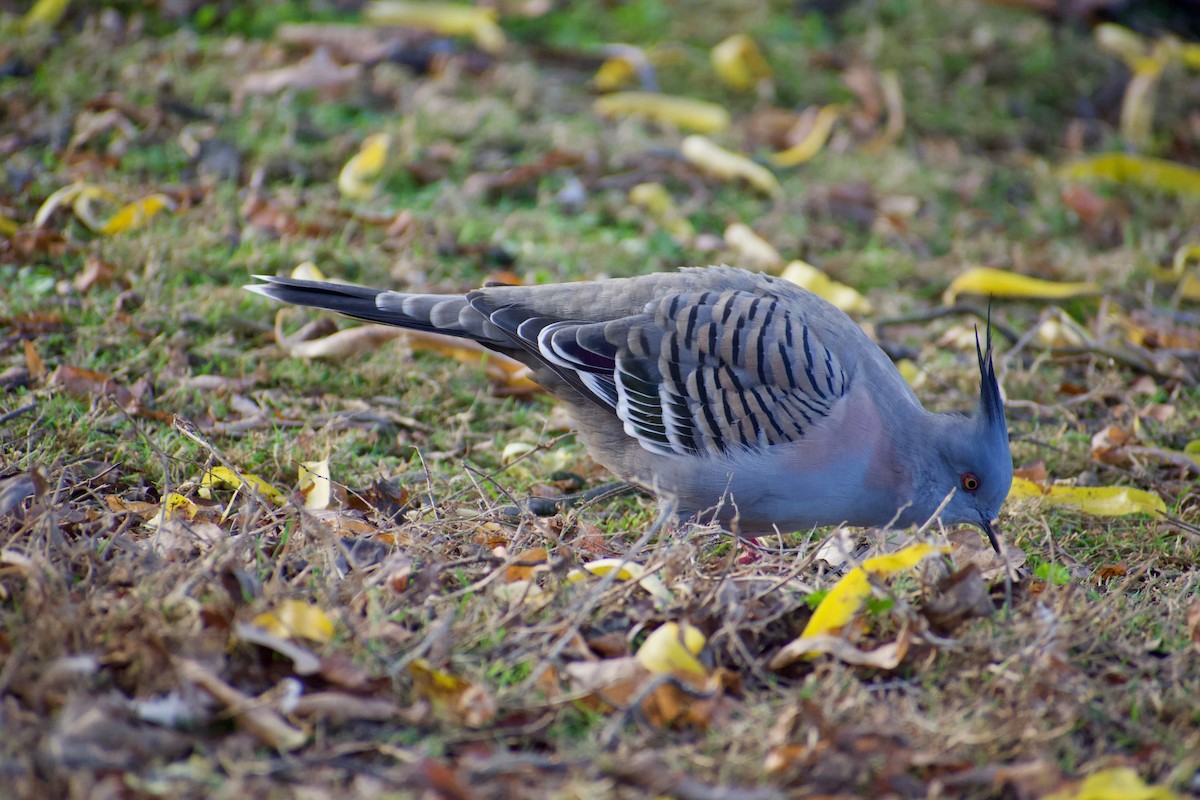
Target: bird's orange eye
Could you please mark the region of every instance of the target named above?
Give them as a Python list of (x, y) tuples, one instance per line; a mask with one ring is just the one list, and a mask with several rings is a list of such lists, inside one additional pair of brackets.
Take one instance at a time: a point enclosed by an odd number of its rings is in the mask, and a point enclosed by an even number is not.
[(964, 490), (969, 493), (974, 493), (980, 488), (980, 479), (973, 473), (968, 472), (962, 475), (961, 480), (961, 485)]

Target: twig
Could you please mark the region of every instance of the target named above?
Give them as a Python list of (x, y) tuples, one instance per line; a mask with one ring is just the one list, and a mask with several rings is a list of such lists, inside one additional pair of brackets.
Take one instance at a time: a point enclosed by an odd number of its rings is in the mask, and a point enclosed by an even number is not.
[[(972, 315), (986, 322), (990, 319), (986, 310), (965, 304), (954, 304), (956, 305), (939, 307), (920, 312), (886, 318), (874, 321), (874, 326), (877, 330), (881, 328), (898, 325), (932, 321), (948, 316), (963, 315)], [(1015, 343), (1020, 339), (1020, 335), (1014, 329), (995, 320), (989, 321), (993, 328), (1011, 342)]]
[(26, 413), (32, 412), (38, 407), (32, 403), (16, 409), (10, 412), (0, 415), (0, 424), (6, 423)]

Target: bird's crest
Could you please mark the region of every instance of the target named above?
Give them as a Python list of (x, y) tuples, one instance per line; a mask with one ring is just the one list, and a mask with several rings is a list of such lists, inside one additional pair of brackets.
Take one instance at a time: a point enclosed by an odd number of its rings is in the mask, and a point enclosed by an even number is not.
[(981, 348), (977, 328), (976, 332), (976, 347), (981, 380), (978, 413), (980, 419), (986, 427), (998, 433), (1007, 441), (1007, 429), (1002, 399), (996, 377), (993, 361), (992, 330), (990, 320), (991, 309), (989, 305), (986, 327), (985, 347)]

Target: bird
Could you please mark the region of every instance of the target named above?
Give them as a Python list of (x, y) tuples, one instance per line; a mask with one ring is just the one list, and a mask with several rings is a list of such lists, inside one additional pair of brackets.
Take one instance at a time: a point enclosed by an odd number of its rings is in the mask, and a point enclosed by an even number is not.
[(979, 528), (1000, 553), (994, 521), (1011, 485), (1013, 469), (1003, 402), (993, 366), (990, 321), (984, 349), (975, 337), (980, 383), (976, 406), (967, 413), (929, 413), (884, 351), (845, 313), (821, 297), (779, 277), (721, 265), (619, 278), (537, 285), (489, 285), (461, 294), (404, 293), (337, 283), (258, 275), (248, 290), (285, 303), (329, 310), (360, 320), (466, 338), (528, 365), (535, 381), (567, 408), (581, 440), (598, 462), (620, 478), (652, 492), (675, 519), (715, 522), (743, 536), (837, 525), (904, 528), (937, 519), (946, 525), (968, 524)]

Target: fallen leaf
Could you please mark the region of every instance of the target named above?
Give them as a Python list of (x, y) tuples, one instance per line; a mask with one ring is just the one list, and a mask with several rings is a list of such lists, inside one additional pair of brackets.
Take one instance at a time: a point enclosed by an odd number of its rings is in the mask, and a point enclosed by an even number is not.
[(1200, 196), (1200, 171), (1167, 160), (1117, 153), (1110, 153), (1080, 160), (1062, 167), (1058, 171), (1059, 177), (1070, 180), (1103, 180), (1126, 184), (1131, 184), (1174, 194)]
[(537, 574), (549, 571), (549, 555), (545, 548), (538, 547), (525, 551), (514, 557), (514, 562), (505, 568), (504, 581), (508, 583), (533, 580)]
[(571, 582), (579, 582), (589, 574), (597, 576), (604, 576), (617, 569), (616, 580), (625, 581), (635, 581), (650, 594), (657, 599), (669, 603), (675, 598), (658, 577), (647, 573), (641, 565), (619, 558), (603, 558), (583, 564), (581, 569), (570, 570), (567, 579)]
[(273, 94), (288, 89), (303, 90), (334, 89), (346, 86), (358, 80), (363, 70), (362, 65), (355, 63), (342, 66), (334, 62), (326, 48), (320, 46), (305, 59), (293, 65), (272, 70), (251, 73), (243, 76), (236, 82), (236, 91), (238, 95), (255, 94)]
[(1133, 438), (1131, 434), (1116, 425), (1110, 425), (1093, 435), (1091, 442), (1091, 455), (1093, 459), (1101, 463), (1116, 465), (1125, 463), (1130, 459), (1124, 449), (1126, 445), (1130, 444)]
[(428, 701), (436, 711), (470, 727), (481, 727), (494, 719), (498, 709), (496, 702), (484, 688), (451, 673), (433, 668), (426, 659), (417, 659), (409, 664), (408, 670), (413, 682), (416, 694)]
[(750, 266), (773, 271), (783, 266), (783, 259), (779, 252), (771, 244), (761, 237), (748, 226), (742, 223), (733, 223), (726, 228), (724, 238), (726, 245), (737, 253), (740, 258), (750, 262)]
[(911, 568), (926, 558), (947, 551), (951, 548), (924, 543), (916, 543), (896, 552), (868, 559), (859, 566), (852, 569), (833, 586), (819, 604), (799, 638), (784, 648), (786, 652), (803, 652), (807, 646), (803, 640), (834, 633), (845, 627), (855, 616), (872, 591), (871, 579), (888, 577)]
[(298, 473), (298, 491), (304, 499), (304, 506), (311, 510), (319, 510), (328, 508), (332, 498), (332, 487), (330, 465), (328, 459), (317, 461), (300, 463)]
[(734, 34), (716, 45), (710, 52), (710, 60), (719, 79), (735, 90), (745, 92), (753, 91), (763, 84), (769, 85), (773, 77), (773, 73), (753, 38), (745, 34)]
[(911, 644), (911, 635), (905, 627), (897, 640), (870, 650), (861, 650), (842, 636), (828, 635), (803, 636), (784, 646), (770, 661), (768, 665), (771, 670), (780, 670), (802, 659), (810, 659), (823, 654), (831, 655), (845, 663), (890, 671), (901, 664)]
[(1156, 494), (1131, 487), (1093, 487), (1081, 488), (1062, 486), (1043, 487), (1021, 478), (1014, 478), (1008, 497), (1014, 500), (1034, 498), (1051, 505), (1069, 507), (1094, 516), (1122, 516), (1141, 513), (1158, 516), (1166, 512), (1165, 502)]
[(947, 636), (968, 619), (991, 616), (995, 610), (984, 578), (979, 568), (974, 564), (968, 564), (965, 568), (958, 570), (939, 581), (937, 593), (920, 609), (936, 632)]
[(235, 721), (261, 742), (280, 751), (296, 750), (308, 740), (307, 732), (289, 724), (280, 714), (255, 698), (239, 691), (223, 681), (206, 667), (197, 661), (175, 657), (173, 663), (181, 677), (197, 686), (220, 702)]
[(639, 664), (652, 673), (664, 673), (687, 672), (706, 676), (709, 672), (696, 658), (706, 644), (706, 638), (699, 629), (687, 623), (667, 622), (657, 628), (647, 636), (635, 656)]
[(19, 29), (26, 32), (52, 28), (63, 18), (70, 4), (70, 0), (37, 0), (21, 19), (19, 23)]
[(448, 36), (470, 36), (481, 50), (488, 53), (498, 53), (503, 51), (506, 45), (506, 37), (496, 21), (497, 13), (495, 8), (486, 6), (474, 6), (457, 3), (398, 0), (375, 0), (363, 10), (364, 19), (376, 25), (391, 25), (431, 31)]
[(33, 339), (22, 339), (27, 372), (32, 380), (40, 380), (46, 376), (47, 371), (43, 360), (37, 350)]
[(500, 386), (496, 394), (518, 396), (540, 393), (545, 390), (531, 378), (532, 372), (527, 366), (510, 357), (487, 349), (474, 341), (431, 332), (409, 330), (404, 332), (412, 349), (435, 352), (467, 364), (482, 366), (488, 378)]
[(741, 155), (722, 148), (701, 135), (690, 135), (683, 140), (680, 150), (685, 160), (707, 173), (722, 180), (744, 180), (753, 188), (773, 198), (781, 196), (783, 191), (775, 176), (766, 168)]
[(111, 397), (116, 404), (130, 413), (136, 413), (139, 405), (128, 388), (120, 384), (111, 376), (97, 371), (66, 365), (59, 365), (49, 377), (48, 382), (51, 386), (58, 386), (68, 393), (80, 398), (103, 397)]
[(112, 282), (116, 276), (116, 267), (112, 264), (93, 254), (89, 254), (85, 260), (83, 270), (73, 279), (72, 284), (82, 295), (99, 286), (104, 286)]
[(945, 291), (943, 301), (947, 304), (953, 304), (961, 293), (997, 297), (1011, 297), (1049, 300), (1070, 298), (1101, 293), (1101, 289), (1097, 284), (1080, 282), (1072, 283), (1050, 281), (1022, 275), (1005, 270), (983, 267), (973, 267), (956, 277)]
[(199, 507), (192, 501), (186, 497), (174, 492), (170, 492), (164, 497), (155, 514), (144, 523), (149, 527), (156, 528), (162, 523), (173, 518), (181, 518), (187, 520), (194, 520), (199, 511)]
[(405, 335), (404, 331), (397, 327), (372, 324), (361, 325), (341, 330), (319, 339), (300, 341), (282, 335), (282, 332), (277, 315), (276, 332), (276, 340), (289, 356), (308, 359), (343, 359), (349, 356), (376, 351), (382, 344)]
[(661, 183), (648, 182), (635, 185), (629, 192), (630, 201), (648, 212), (652, 220), (679, 242), (684, 244), (694, 239), (695, 231), (690, 221), (677, 208), (672, 197)]
[(353, 199), (365, 199), (370, 197), (377, 191), (379, 179), (386, 163), (392, 138), (386, 134), (376, 133), (367, 137), (358, 152), (346, 162), (339, 174), (338, 187), (343, 196)]
[(826, 105), (820, 109), (806, 135), (792, 147), (772, 156), (772, 162), (776, 167), (787, 168), (797, 166), (815, 157), (824, 147), (835, 124), (842, 114), (842, 107), (838, 105)]
[(869, 301), (854, 288), (834, 280), (813, 266), (802, 260), (794, 260), (781, 272), (780, 277), (806, 289), (823, 298), (844, 311), (851, 313), (870, 314), (873, 309)]
[(1181, 800), (1180, 796), (1163, 786), (1151, 786), (1145, 783), (1132, 768), (1117, 767), (1098, 771), (1088, 776), (1074, 788), (1061, 791), (1045, 796), (1042, 800)]
[(177, 207), (175, 201), (165, 195), (155, 193), (121, 207), (99, 226), (98, 232), (104, 235), (111, 235), (140, 228), (148, 221), (163, 210), (175, 211)]
[(316, 605), (293, 599), (289, 599), (282, 602), (272, 610), (260, 614), (253, 618), (252, 624), (282, 638), (302, 638), (324, 644), (332, 639), (334, 628), (332, 621), (323, 609)]
[(213, 488), (221, 488), (240, 489), (244, 483), (249, 485), (266, 499), (278, 505), (283, 505), (286, 501), (286, 497), (266, 481), (255, 475), (247, 473), (235, 473), (232, 469), (222, 466), (216, 466), (202, 476), (198, 493), (202, 498), (209, 499)]
[(292, 673), (301, 676), (316, 675), (320, 671), (321, 660), (315, 653), (295, 642), (287, 632), (279, 630), (279, 626), (272, 621), (271, 629), (254, 623), (248, 624), (239, 622), (234, 625), (233, 633), (240, 641), (273, 651), (289, 659), (292, 663)]
[(721, 105), (679, 96), (666, 95), (652, 92), (630, 92), (613, 92), (594, 101), (594, 110), (599, 115), (609, 117), (638, 116), (657, 122), (700, 133), (715, 133), (727, 129), (731, 122), (729, 113)]

